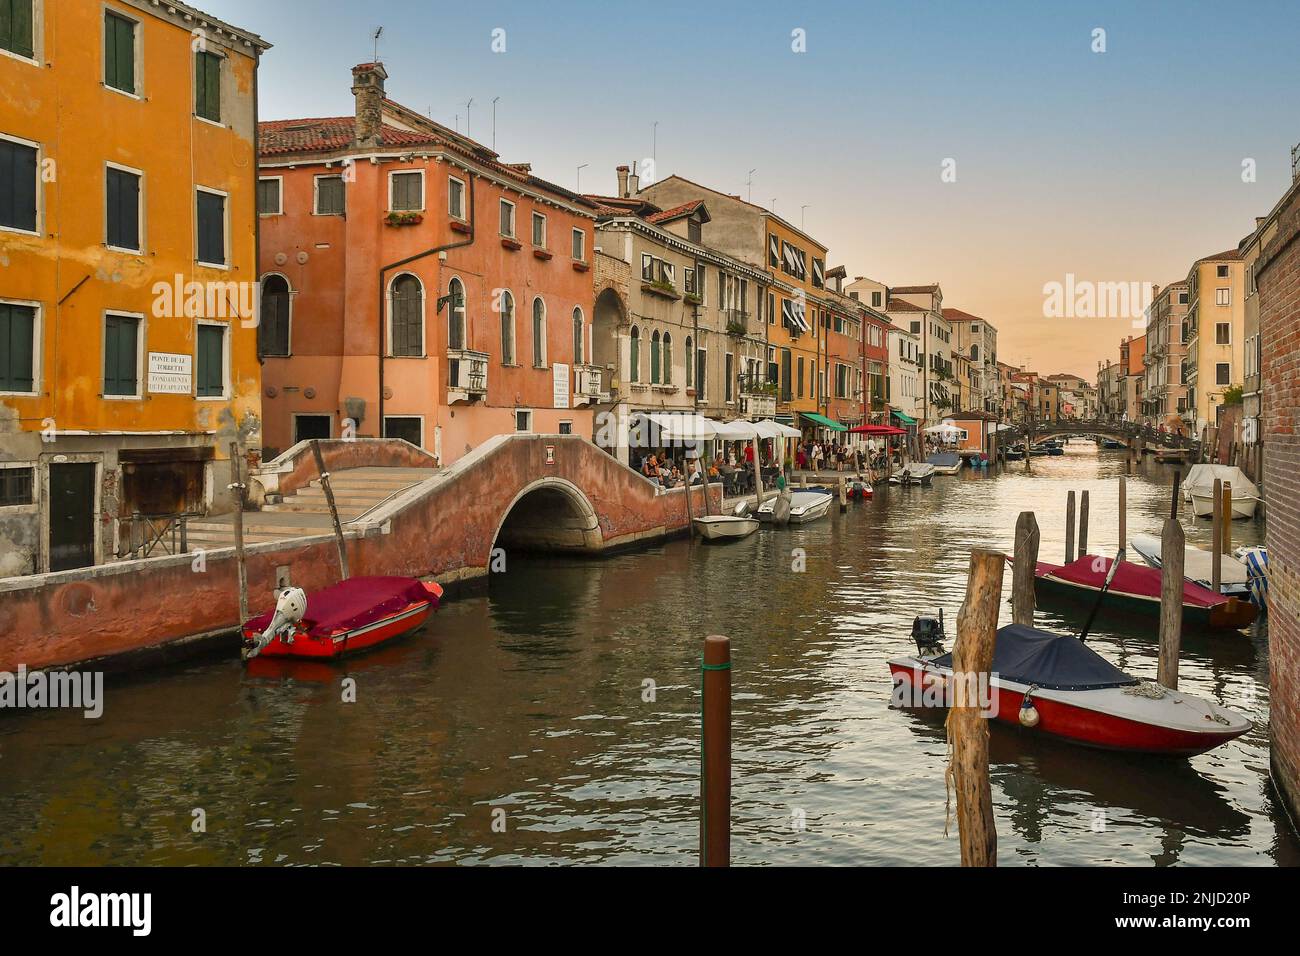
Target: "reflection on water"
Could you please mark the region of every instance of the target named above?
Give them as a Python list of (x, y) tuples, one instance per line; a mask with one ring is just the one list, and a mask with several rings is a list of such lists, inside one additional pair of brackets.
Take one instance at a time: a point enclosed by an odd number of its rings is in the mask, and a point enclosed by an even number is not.
[[(1123, 458), (1075, 441), (1064, 457), (1033, 460), (1034, 475), (938, 477), (932, 489), (879, 488), (875, 500), (807, 527), (771, 531), (723, 547), (677, 542), (603, 561), (513, 558), (486, 595), (452, 602), (412, 638), (341, 666), (266, 663), (246, 672), (236, 660), (210, 661), (109, 685), (104, 718), (91, 722), (60, 712), (0, 719), (0, 854), (9, 863), (346, 864), (439, 862), (693, 864), (697, 846), (698, 654), (708, 632), (733, 638), (734, 859), (741, 864), (952, 864), (959, 857), (955, 837), (945, 838), (944, 729), (933, 717), (889, 709), (887, 656), (907, 649), (912, 616), (942, 606), (951, 622), (961, 601), (970, 547), (1009, 549), (1018, 511), (1036, 510), (1045, 561), (1063, 554), (1065, 490), (1090, 490), (1090, 551), (1113, 554), (1117, 545), (1116, 484)], [(1246, 635), (1186, 636), (1180, 686), (1249, 714), (1254, 731), (1206, 755), (1183, 761), (1119, 756), (1060, 745), (996, 724), (990, 742), (1001, 861), (1051, 864), (1296, 863), (1300, 854), (1267, 783), (1267, 639), (1261, 623)], [(1155, 676), (1154, 623), (1105, 619), (1089, 642), (1135, 675)], [(1128, 486), (1130, 532), (1159, 532), (1173, 471), (1150, 463)], [(1041, 626), (1077, 629), (1082, 615), (1067, 606), (1039, 611)], [(1234, 542), (1263, 540), (1260, 525), (1237, 522)], [(357, 702), (341, 702), (343, 677), (355, 678)], [(1208, 522), (1197, 522), (1188, 539), (1208, 545)], [(195, 809), (205, 811), (207, 833), (191, 832)], [(801, 548), (807, 570), (793, 572)]]

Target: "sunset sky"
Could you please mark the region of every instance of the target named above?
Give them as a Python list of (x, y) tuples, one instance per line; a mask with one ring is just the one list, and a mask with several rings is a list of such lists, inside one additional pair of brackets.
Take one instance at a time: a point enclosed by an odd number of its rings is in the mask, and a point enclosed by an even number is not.
[[(391, 98), (465, 131), (468, 99), (470, 136), (492, 143), (492, 98), (497, 97), (496, 145), (505, 160), (532, 162), (535, 173), (573, 189), (580, 164), (582, 190), (612, 192), (616, 165), (653, 157), (658, 178), (675, 173), (742, 196), (751, 196), (830, 246), (829, 263), (895, 285), (941, 282), (946, 304), (985, 317), (999, 329), (999, 359), (1048, 373), (1066, 371), (1094, 378), (1099, 358), (1117, 358), (1120, 337), (1135, 332), (1129, 319), (1044, 318), (1045, 282), (1168, 282), (1184, 277), (1194, 259), (1235, 246), (1281, 195), (1290, 179), (1289, 149), (1300, 140), (1300, 10), (1295, 3), (826, 3), (809, 10), (778, 3), (491, 3), (199, 0), (199, 7), (271, 41), (260, 74), (262, 119), (350, 114), (350, 66), (373, 58), (376, 26)], [(493, 30), (504, 30), (505, 53), (492, 52)], [(794, 30), (804, 30), (806, 53), (792, 51)], [(1256, 182), (1243, 182), (1243, 160), (1254, 160)], [(940, 178), (947, 159), (955, 160), (955, 182)], [(1105, 31), (1105, 52), (1092, 52), (1097, 28)]]

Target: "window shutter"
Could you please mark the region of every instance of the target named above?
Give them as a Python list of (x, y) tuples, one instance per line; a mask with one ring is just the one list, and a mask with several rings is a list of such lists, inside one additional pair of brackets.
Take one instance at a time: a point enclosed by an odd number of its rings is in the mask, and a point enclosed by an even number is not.
[(110, 12), (105, 15), (105, 83), (117, 89), (135, 94), (134, 41), (134, 23)]
[(224, 221), (224, 197), (206, 192), (199, 192), (197, 196), (198, 218), (198, 259), (204, 263), (225, 264)]
[(139, 207), (139, 178), (133, 174), (110, 168), (107, 172), (106, 183), (107, 205), (107, 244), (121, 248), (138, 250), (140, 246)]
[(25, 145), (0, 139), (0, 225), (31, 231), (36, 230), (37, 149)]
[(33, 40), (33, 19), (32, 12), (33, 0), (0, 0), (0, 46), (18, 55), (30, 58), (34, 55)]
[(110, 315), (106, 317), (105, 334), (105, 359), (104, 390), (107, 395), (133, 395), (137, 392), (136, 364), (138, 323), (134, 318)]
[(33, 383), (33, 345), (35, 309), (28, 307), (0, 303), (0, 346), (3, 350), (0, 354), (0, 390), (24, 392), (32, 391)]
[(223, 383), (224, 363), (224, 330), (218, 326), (200, 325), (197, 331), (197, 395), (201, 397), (218, 397), (224, 393)]

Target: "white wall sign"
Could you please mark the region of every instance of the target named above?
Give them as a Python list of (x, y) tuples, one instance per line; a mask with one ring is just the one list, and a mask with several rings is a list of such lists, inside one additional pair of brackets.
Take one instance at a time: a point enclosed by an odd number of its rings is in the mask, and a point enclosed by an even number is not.
[(566, 364), (554, 363), (553, 367), (553, 408), (570, 408), (570, 366)]
[(186, 354), (150, 352), (148, 356), (148, 393), (187, 394), (192, 393), (192, 356)]

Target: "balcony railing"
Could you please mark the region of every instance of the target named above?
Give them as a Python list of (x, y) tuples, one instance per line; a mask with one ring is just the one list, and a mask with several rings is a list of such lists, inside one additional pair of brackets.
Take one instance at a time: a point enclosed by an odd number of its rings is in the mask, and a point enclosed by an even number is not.
[(740, 337), (748, 334), (750, 313), (745, 310), (728, 308), (721, 311), (725, 324), (725, 330), (728, 335)]
[(464, 349), (449, 349), (447, 354), (449, 362), (448, 381), (448, 404), (474, 401), (487, 396), (488, 369), (489, 357), (488, 353)]

